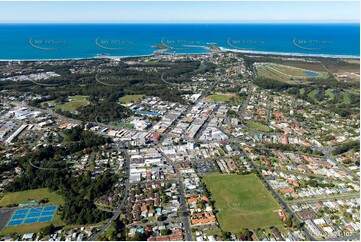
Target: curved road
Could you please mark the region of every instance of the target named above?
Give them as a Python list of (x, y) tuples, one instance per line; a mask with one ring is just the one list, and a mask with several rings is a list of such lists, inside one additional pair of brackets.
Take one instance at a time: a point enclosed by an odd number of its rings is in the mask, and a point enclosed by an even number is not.
[(102, 226), (96, 233), (90, 236), (87, 240), (90, 241), (96, 241), (98, 237), (102, 234), (111, 226), (112, 222), (118, 218), (122, 210), (127, 199), (130, 186), (129, 178), (130, 168), (130, 158), (128, 153), (124, 150), (122, 151), (124, 152), (126, 159), (126, 181), (124, 191), (123, 198), (117, 208), (113, 213), (113, 216), (104, 224)]

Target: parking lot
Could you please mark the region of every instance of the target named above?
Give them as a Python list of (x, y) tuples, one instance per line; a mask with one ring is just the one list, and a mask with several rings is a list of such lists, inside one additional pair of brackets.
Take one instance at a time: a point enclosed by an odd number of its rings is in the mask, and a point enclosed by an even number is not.
[(217, 172), (217, 168), (215, 166), (214, 162), (210, 160), (205, 160), (207, 161), (197, 161), (195, 162), (196, 168), (197, 173), (201, 175), (204, 175), (209, 173), (213, 173)]
[(13, 208), (2, 208), (4, 209), (0, 209), (0, 231), (6, 226), (8, 222), (11, 217), (14, 210)]

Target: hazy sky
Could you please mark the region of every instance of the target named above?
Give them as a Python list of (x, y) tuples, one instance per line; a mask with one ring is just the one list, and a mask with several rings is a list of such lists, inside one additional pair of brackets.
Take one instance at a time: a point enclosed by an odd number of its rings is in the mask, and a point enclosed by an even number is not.
[(329, 2), (325, 1), (317, 2), (286, 2), (281, 2), (0, 2), (0, 23), (151, 23), (170, 23), (229, 22), (237, 23), (242, 22), (352, 22), (359, 22), (359, 10), (360, 6), (358, 1), (348, 2)]

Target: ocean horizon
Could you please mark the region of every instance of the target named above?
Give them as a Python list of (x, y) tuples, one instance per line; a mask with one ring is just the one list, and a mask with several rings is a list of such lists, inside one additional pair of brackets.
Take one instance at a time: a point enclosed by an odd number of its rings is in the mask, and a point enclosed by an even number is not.
[(49, 60), (93, 58), (99, 56), (108, 56), (123, 57), (152, 55), (155, 51), (173, 54), (198, 54), (209, 53), (213, 50), (223, 50), (250, 53), (268, 54), (294, 56), (312, 56), (350, 58), (360, 58), (360, 27), (359, 23), (339, 24), (263, 24), (259, 23), (253, 24), (248, 23), (242, 24), (211, 24), (0, 24), (0, 60)]

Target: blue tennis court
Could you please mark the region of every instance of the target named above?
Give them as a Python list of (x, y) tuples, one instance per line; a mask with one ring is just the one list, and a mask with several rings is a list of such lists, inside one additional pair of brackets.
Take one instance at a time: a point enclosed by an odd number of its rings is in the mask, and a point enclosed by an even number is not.
[(44, 207), (42, 211), (55, 211), (57, 207), (58, 206), (47, 206), (49, 207)]
[(53, 218), (55, 214), (57, 207), (58, 206), (48, 206), (46, 207), (27, 208), (16, 210), (13, 214), (10, 220), (7, 225), (8, 226), (14, 226), (24, 224), (30, 224), (40, 222), (47, 222), (52, 221)]
[(28, 211), (25, 209), (20, 209), (22, 210), (17, 210), (15, 213), (16, 215), (21, 214), (26, 214)]

